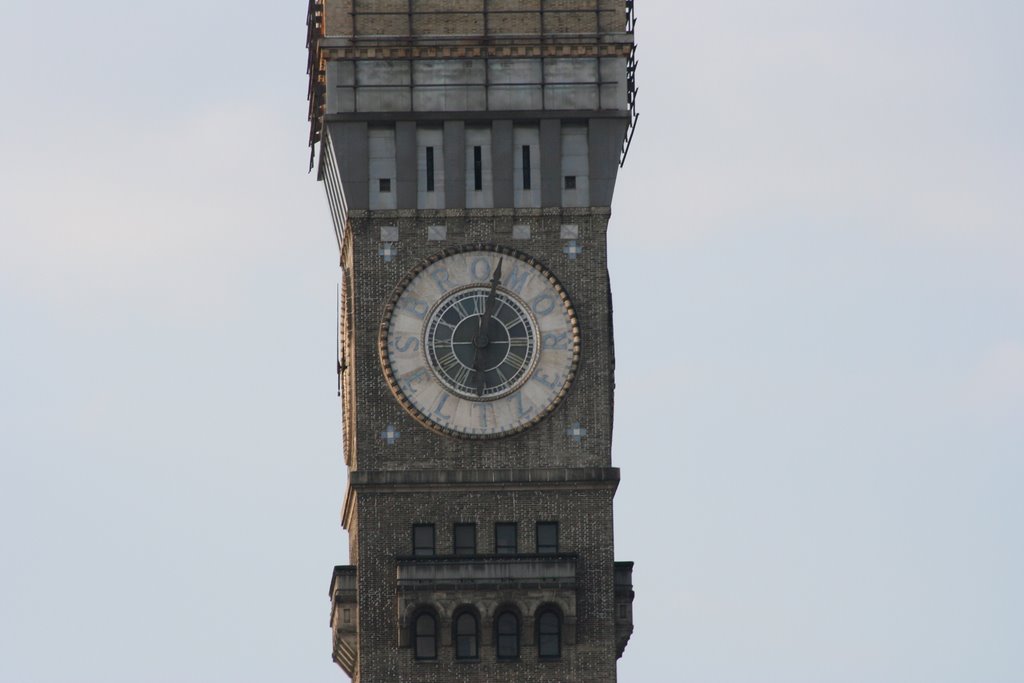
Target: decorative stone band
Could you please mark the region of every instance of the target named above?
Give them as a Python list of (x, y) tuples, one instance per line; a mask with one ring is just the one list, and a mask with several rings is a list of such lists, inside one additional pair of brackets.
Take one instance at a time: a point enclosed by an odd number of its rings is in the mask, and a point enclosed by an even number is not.
[(424, 470), (350, 471), (348, 485), (344, 502), (342, 524), (346, 529), (355, 504), (357, 492), (438, 491), (448, 492), (458, 488), (480, 491), (493, 490), (536, 490), (566, 488), (577, 490), (588, 488), (616, 490), (620, 479), (620, 469), (612, 467), (604, 468), (551, 468), (452, 470)]
[(577, 574), (577, 559), (575, 555), (541, 556), (496, 556), (429, 558), (398, 558), (397, 577), (399, 590), (428, 586), (433, 590), (437, 590), (442, 586), (450, 586), (454, 589), (473, 589), (483, 585), (497, 585), (538, 582), (575, 585)]
[(634, 45), (631, 35), (623, 34), (621, 40), (590, 44), (540, 44), (486, 45), (428, 46), (393, 45), (352, 45), (350, 39), (337, 37), (321, 38), (317, 55), (323, 71), (325, 62), (336, 59), (385, 59), (492, 58), (535, 57), (629, 57)]

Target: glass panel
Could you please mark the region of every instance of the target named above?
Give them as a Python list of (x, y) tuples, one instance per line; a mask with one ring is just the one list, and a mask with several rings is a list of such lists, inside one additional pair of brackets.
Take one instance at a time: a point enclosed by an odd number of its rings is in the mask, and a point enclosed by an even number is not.
[(503, 659), (510, 659), (518, 657), (519, 651), (519, 637), (518, 620), (515, 615), (509, 612), (505, 612), (499, 616), (497, 626), (498, 633), (497, 642), (497, 657)]
[(543, 554), (557, 554), (559, 549), (558, 546), (558, 522), (541, 522), (537, 524), (537, 552)]
[(426, 149), (426, 188), (428, 192), (433, 192), (435, 180), (434, 175), (434, 147), (428, 146)]
[(415, 642), (416, 658), (421, 659), (432, 659), (436, 658), (436, 623), (432, 615), (424, 614), (418, 617), (415, 623)]
[(513, 554), (517, 553), (517, 527), (515, 523), (498, 523), (495, 527), (495, 552), (498, 554)]
[(434, 525), (414, 525), (413, 530), (413, 554), (419, 556), (431, 556), (435, 554), (434, 543)]
[(556, 657), (560, 656), (560, 619), (556, 613), (548, 611), (541, 614), (538, 623), (538, 646), (539, 656), (544, 657)]
[(464, 613), (456, 620), (456, 656), (459, 658), (475, 658), (478, 656), (477, 649), (477, 623), (475, 618), (472, 614)]
[(476, 551), (476, 530), (474, 524), (456, 524), (454, 529), (455, 543), (454, 551), (456, 555), (475, 555)]

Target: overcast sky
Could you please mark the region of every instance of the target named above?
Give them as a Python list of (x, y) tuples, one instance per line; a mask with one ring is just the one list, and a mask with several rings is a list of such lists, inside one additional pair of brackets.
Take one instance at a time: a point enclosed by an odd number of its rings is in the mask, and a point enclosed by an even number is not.
[[(635, 633), (619, 669), (623, 683), (1021, 683), (1024, 679), (1024, 323), (1024, 3), (995, 0), (720, 0), (705, 3), (638, 0), (641, 125), (617, 188), (610, 241), (618, 357), (614, 459), (624, 478), (616, 499), (617, 557), (636, 562)], [(328, 585), (332, 566), (348, 561), (339, 516), (344, 480), (334, 362), (337, 256), (323, 190), (307, 172), (304, 0), (181, 0), (175, 3), (53, 1), (0, 7), (0, 554), (0, 683), (328, 683), (347, 680), (330, 661)]]

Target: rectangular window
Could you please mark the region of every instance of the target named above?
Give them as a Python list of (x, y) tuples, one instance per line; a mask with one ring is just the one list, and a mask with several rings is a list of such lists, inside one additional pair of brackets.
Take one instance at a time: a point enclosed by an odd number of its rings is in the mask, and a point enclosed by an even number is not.
[(529, 145), (522, 145), (522, 190), (532, 190), (531, 165), (531, 150)]
[(435, 555), (435, 530), (433, 524), (415, 524), (413, 527), (413, 554), (416, 556), (431, 556)]
[(518, 552), (517, 539), (517, 523), (495, 523), (495, 554), (515, 554)]
[(558, 522), (538, 522), (536, 526), (536, 552), (539, 554), (557, 554), (559, 551), (559, 526)]
[(476, 525), (472, 523), (457, 523), (454, 527), (454, 555), (471, 556), (476, 554)]
[(426, 149), (426, 188), (428, 192), (433, 192), (435, 180), (434, 175), (434, 147), (428, 146)]
[(564, 181), (564, 186), (566, 190), (575, 190), (577, 186), (576, 180), (576, 176), (565, 176)]
[(379, 178), (379, 193), (391, 193), (391, 178)]
[(482, 146), (474, 146), (473, 152), (474, 156), (474, 191), (481, 191), (483, 188), (483, 174), (482, 151)]

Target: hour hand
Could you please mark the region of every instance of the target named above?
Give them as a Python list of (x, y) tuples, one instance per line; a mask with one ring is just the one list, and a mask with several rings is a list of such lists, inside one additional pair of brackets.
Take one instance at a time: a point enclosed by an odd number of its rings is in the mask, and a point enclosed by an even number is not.
[(476, 396), (482, 396), (484, 389), (484, 380), (483, 357), (481, 351), (489, 345), (490, 341), (487, 335), (487, 330), (497, 302), (496, 297), (496, 290), (501, 281), (501, 270), (503, 258), (500, 258), (490, 281), (490, 288), (480, 320), (477, 333), (474, 339), (475, 349), (473, 367), (475, 373)]

